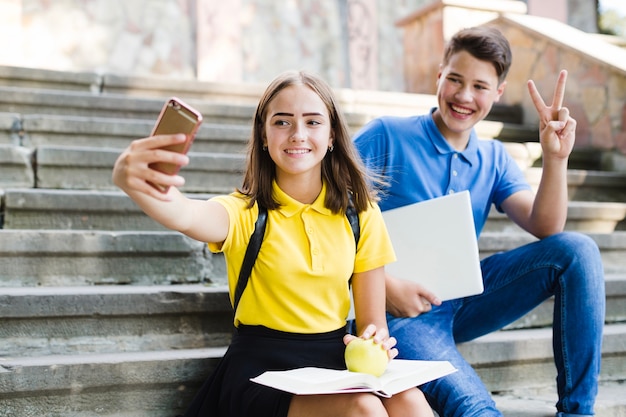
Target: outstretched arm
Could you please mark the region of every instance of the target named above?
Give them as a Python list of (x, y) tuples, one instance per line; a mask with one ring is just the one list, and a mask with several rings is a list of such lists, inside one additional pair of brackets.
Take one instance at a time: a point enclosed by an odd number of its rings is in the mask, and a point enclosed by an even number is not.
[[(214, 202), (195, 200), (186, 197), (175, 187), (184, 185), (184, 178), (178, 175), (169, 175), (151, 168), (150, 165), (156, 162), (170, 163), (181, 166), (187, 165), (189, 161), (188, 156), (161, 148), (185, 141), (185, 135), (162, 135), (135, 140), (124, 150), (115, 163), (112, 175), (113, 182), (120, 188), (147, 214), (155, 220), (170, 229), (179, 231), (195, 239), (205, 242), (223, 242), (227, 235), (229, 224), (229, 219), (226, 211), (223, 206)], [(162, 184), (170, 186), (168, 191), (164, 193), (156, 189), (150, 183)]]
[(528, 81), (529, 92), (538, 114), (540, 139), (543, 155), (543, 169), (541, 179), (535, 197), (530, 191), (524, 191), (514, 194), (504, 201), (502, 207), (512, 220), (526, 230), (539, 238), (548, 236), (563, 231), (567, 215), (568, 200), (567, 181), (567, 169), (568, 159), (573, 149), (575, 138), (576, 121), (570, 117), (568, 108), (562, 107), (567, 76), (567, 71), (562, 70), (558, 78), (552, 102), (549, 106), (545, 104), (533, 81)]

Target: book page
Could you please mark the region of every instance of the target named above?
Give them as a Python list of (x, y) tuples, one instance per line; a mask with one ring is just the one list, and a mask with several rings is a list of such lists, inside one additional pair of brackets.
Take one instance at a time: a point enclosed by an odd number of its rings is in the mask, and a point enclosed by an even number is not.
[(340, 370), (309, 367), (299, 368), (286, 371), (270, 371), (250, 380), (257, 383), (295, 394), (327, 394), (353, 392), (372, 392), (378, 395), (386, 397), (457, 371), (448, 361), (433, 361), (401, 360), (395, 359), (390, 362), (386, 371), (381, 377), (377, 378), (371, 375)]
[(387, 369), (384, 374), (379, 377), (380, 382), (382, 386), (381, 395), (386, 395), (390, 396), (410, 388), (418, 386), (457, 371), (450, 362), (446, 361), (405, 360), (399, 359), (393, 359), (389, 364)]
[(306, 367), (285, 371), (272, 371), (266, 372), (259, 376), (251, 379), (254, 382), (273, 387), (278, 389), (296, 394), (323, 394), (340, 392), (346, 390), (357, 391), (374, 391), (380, 389), (380, 384), (378, 380), (371, 375), (350, 372), (346, 370), (338, 370), (310, 367)]

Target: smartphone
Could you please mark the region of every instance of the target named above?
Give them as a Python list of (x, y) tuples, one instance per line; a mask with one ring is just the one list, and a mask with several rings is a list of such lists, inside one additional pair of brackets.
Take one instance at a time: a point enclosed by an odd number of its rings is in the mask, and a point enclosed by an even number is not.
[[(165, 102), (150, 136), (166, 134), (177, 134), (182, 133), (186, 135), (185, 142), (178, 144), (164, 147), (163, 149), (186, 154), (190, 148), (198, 130), (202, 122), (202, 115), (195, 109), (176, 97), (172, 97)], [(167, 174), (176, 175), (180, 169), (180, 166), (174, 164), (157, 162), (149, 165), (150, 167)], [(166, 193), (169, 187), (157, 184), (151, 184), (159, 190)]]

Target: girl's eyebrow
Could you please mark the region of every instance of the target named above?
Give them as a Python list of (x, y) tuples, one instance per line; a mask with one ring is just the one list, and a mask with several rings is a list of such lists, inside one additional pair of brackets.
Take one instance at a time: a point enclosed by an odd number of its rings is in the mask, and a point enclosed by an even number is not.
[[(295, 115), (292, 113), (282, 112), (278, 112), (274, 114), (273, 113), (272, 117), (278, 117), (276, 116), (285, 117), (292, 117)], [(309, 113), (305, 113), (302, 115), (307, 117), (310, 116), (321, 116), (324, 114), (317, 112), (310, 112)]]

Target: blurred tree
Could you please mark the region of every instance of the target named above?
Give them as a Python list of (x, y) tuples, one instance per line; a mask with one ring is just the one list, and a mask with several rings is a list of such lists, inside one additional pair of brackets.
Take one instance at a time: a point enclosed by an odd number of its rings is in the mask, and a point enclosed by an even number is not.
[(598, 8), (598, 25), (600, 33), (605, 34), (626, 37), (626, 15), (621, 14), (618, 10), (608, 7), (600, 7), (599, 1), (597, 0), (596, 1)]

